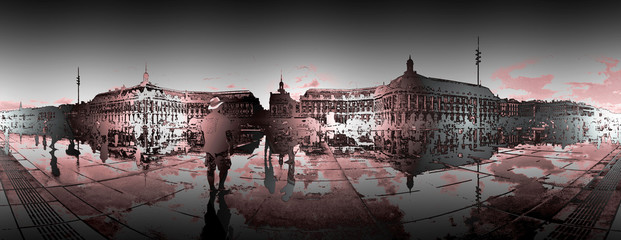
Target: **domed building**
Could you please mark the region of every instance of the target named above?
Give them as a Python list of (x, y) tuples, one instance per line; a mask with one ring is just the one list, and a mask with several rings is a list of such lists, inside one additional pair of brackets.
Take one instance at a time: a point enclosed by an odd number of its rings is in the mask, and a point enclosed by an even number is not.
[(284, 89), (284, 83), (281, 74), (280, 84), (279, 82), (279, 87), (276, 93), (272, 92), (270, 94), (269, 104), (270, 106), (270, 116), (277, 118), (284, 118), (299, 117), (300, 109), (298, 102), (291, 98), (290, 93)]
[(376, 130), (397, 129), (417, 121), (432, 122), (436, 123), (443, 120), (456, 123), (469, 121), (478, 126), (482, 123), (488, 123), (490, 127), (499, 116), (499, 99), (486, 87), (474, 84), (423, 76), (414, 71), (414, 63), (410, 56), (406, 63), (406, 70), (404, 74), (394, 79), (388, 84), (369, 88), (347, 89), (309, 89), (300, 99), (301, 115), (314, 118), (324, 122), (326, 117), (333, 114), (336, 122), (345, 123), (350, 119), (360, 119), (364, 121), (370, 121), (375, 120)]
[[(198, 131), (195, 125), (210, 112), (208, 108), (210, 99), (217, 97), (226, 103), (222, 109), (222, 113), (238, 124), (246, 124), (251, 122), (255, 112), (262, 110), (259, 100), (248, 90), (210, 92), (198, 91), (182, 91), (161, 87), (151, 83), (149, 79), (149, 75), (145, 64), (145, 70), (141, 84), (130, 87), (122, 87), (106, 92), (97, 94), (92, 100), (76, 106), (73, 110), (72, 116), (80, 116), (70, 119), (73, 127), (83, 134), (94, 131), (92, 128), (98, 123), (110, 123), (110, 132), (118, 135), (127, 142), (143, 134), (147, 138), (160, 139), (160, 143), (166, 140), (180, 140), (186, 138), (187, 131)], [(155, 148), (158, 144), (152, 144)]]
[(377, 126), (389, 126), (396, 127), (405, 125), (415, 119), (422, 118), (436, 122), (443, 120), (454, 122), (462, 122), (469, 121), (476, 125), (480, 123), (492, 123), (498, 119), (498, 105), (499, 99), (488, 88), (479, 85), (449, 80), (428, 77), (418, 74), (414, 69), (414, 63), (410, 56), (406, 63), (407, 68), (404, 74), (391, 81), (388, 85), (382, 85), (377, 87), (374, 94), (374, 112)]

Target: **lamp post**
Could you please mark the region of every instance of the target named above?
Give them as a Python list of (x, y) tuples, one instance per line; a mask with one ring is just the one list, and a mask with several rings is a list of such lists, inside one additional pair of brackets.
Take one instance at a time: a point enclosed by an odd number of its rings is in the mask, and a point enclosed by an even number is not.
[(479, 37), (477, 37), (477, 42), (476, 57), (477, 73), (477, 85), (481, 85), (479, 77), (479, 65), (481, 61), (481, 53), (479, 47)]
[(77, 82), (77, 92), (78, 94), (77, 101), (78, 105), (80, 103), (79, 96), (80, 79), (79, 70), (79, 66), (78, 69), (78, 74), (76, 80), (77, 78), (76, 84)]

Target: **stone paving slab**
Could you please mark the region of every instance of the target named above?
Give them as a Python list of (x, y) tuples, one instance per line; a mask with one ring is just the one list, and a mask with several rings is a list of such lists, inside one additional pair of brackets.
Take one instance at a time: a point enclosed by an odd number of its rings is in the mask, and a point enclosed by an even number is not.
[[(29, 173), (16, 159), (6, 155), (2, 152), (0, 165), (3, 187), (7, 182), (11, 183), (13, 187), (8, 189), (3, 189), (3, 197), (4, 195), (9, 206), (0, 206), (3, 216), (13, 216), (9, 218), (4, 217), (3, 223), (0, 227), (5, 235), (17, 238), (22, 238), (31, 239), (37, 238), (58, 239), (104, 239), (101, 235), (77, 219), (77, 217), (36, 181)], [(22, 234), (17, 237), (17, 233)]]

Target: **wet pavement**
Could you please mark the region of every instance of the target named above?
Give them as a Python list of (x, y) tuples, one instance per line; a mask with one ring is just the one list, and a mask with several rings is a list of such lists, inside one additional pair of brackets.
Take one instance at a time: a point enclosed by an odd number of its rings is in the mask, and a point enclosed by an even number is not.
[[(187, 239), (208, 238), (217, 231), (223, 231), (234, 239), (296, 239), (300, 238), (365, 239), (409, 238), (414, 239), (447, 238), (561, 238), (565, 236), (603, 239), (621, 234), (621, 221), (616, 214), (621, 198), (618, 183), (621, 178), (621, 164), (616, 164), (621, 154), (617, 145), (581, 143), (564, 147), (548, 145), (521, 145), (511, 148), (498, 148), (490, 158), (475, 161), (463, 155), (463, 165), (450, 161), (425, 162), (421, 159), (394, 159), (372, 151), (343, 154), (323, 143), (324, 152), (317, 154), (306, 153), (300, 146), (293, 147), (294, 158), (266, 152), (265, 136), (251, 154), (233, 154), (232, 164), (225, 182), (226, 191), (209, 192), (203, 154), (191, 153), (165, 157), (150, 163), (111, 157), (102, 162), (100, 153), (81, 143), (79, 159), (66, 153), (69, 140), (57, 141), (55, 150), (37, 145), (34, 136), (10, 134), (10, 157), (2, 152), (0, 168), (0, 213), (5, 216), (0, 224), (0, 238), (14, 239), (105, 238), (122, 239), (133, 238)], [(415, 174), (397, 169), (428, 169)]]

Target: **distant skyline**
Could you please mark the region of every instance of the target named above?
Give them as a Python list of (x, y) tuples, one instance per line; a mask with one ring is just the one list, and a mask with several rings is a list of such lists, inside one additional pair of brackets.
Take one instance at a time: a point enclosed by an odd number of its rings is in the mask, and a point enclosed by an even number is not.
[(376, 86), (390, 81), (403, 73), (408, 56), (412, 55), (415, 70), (422, 75), (476, 84), (475, 49), (479, 35), (482, 54), (481, 82), (501, 98), (532, 99), (564, 99), (582, 102), (621, 113), (621, 71), (619, 67), (621, 34), (617, 29), (621, 18), (616, 12), (620, 4), (579, 2), (560, 5), (551, 1), (477, 2), (457, 1), (412, 3), (390, 2), (333, 3), (329, 2), (273, 2), (249, 3), (214, 1), (197, 5), (190, 2), (152, 2), (132, 5), (125, 2), (106, 1), (99, 3), (38, 2), (12, 3), (0, 9), (0, 29), (3, 33), (0, 43), (0, 109), (17, 108), (21, 100), (24, 107), (54, 105), (77, 102), (76, 78), (78, 66), (81, 74), (80, 100), (89, 101), (97, 94), (124, 85), (128, 87), (140, 84), (146, 61), (152, 84), (179, 90), (202, 91), (251, 90), (267, 108), (270, 92), (276, 92), (282, 71), (286, 89), (296, 98), (310, 88), (351, 88)]

